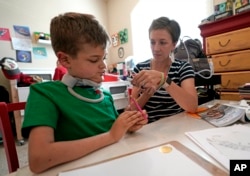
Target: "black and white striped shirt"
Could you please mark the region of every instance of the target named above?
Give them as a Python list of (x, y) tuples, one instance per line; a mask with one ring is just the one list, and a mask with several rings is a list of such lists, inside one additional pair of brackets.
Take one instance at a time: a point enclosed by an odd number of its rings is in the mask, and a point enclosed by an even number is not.
[[(147, 111), (149, 118), (149, 123), (158, 120), (163, 117), (166, 117), (182, 112), (183, 110), (175, 101), (170, 95), (167, 91), (162, 88), (161, 88), (155, 92), (153, 96), (151, 96), (147, 103), (145, 105), (143, 109)], [(169, 70), (168, 75), (172, 80), (174, 82), (178, 85), (180, 86), (181, 82), (186, 79), (189, 78), (194, 78), (195, 74), (193, 69), (191, 65), (185, 61), (175, 60), (171, 65)], [(150, 59), (143, 62), (138, 63), (134, 68), (134, 72), (137, 73), (142, 70), (149, 70), (151, 69), (150, 65), (151, 61), (151, 59)]]

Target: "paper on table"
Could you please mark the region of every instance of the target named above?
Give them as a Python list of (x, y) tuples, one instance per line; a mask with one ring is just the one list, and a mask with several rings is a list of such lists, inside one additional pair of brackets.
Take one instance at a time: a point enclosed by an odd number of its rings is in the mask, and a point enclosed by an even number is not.
[(186, 135), (189, 137), (198, 145), (219, 162), (227, 169), (229, 170), (229, 163), (231, 159), (250, 159), (250, 136), (249, 138), (250, 131), (250, 127), (249, 127), (242, 125), (234, 125), (232, 126), (224, 127), (208, 129), (204, 130), (190, 132), (186, 132)]
[(111, 176), (115, 176), (120, 175), (118, 176), (139, 175), (147, 176), (158, 175), (200, 175), (204, 176), (213, 175), (203, 168), (198, 164), (193, 161), (188, 157), (178, 150), (172, 145), (167, 144), (163, 147), (169, 147), (170, 150), (160, 151), (161, 147), (157, 147), (139, 152), (134, 154), (123, 157), (102, 163), (87, 167), (65, 172), (59, 174), (59, 176), (65, 176), (88, 175), (101, 176), (106, 175)]

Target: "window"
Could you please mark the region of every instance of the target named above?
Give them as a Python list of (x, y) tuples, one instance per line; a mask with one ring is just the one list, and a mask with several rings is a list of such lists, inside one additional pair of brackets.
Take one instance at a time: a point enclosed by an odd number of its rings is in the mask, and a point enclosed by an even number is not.
[(136, 63), (147, 59), (152, 57), (150, 47), (150, 43), (148, 37), (148, 29), (153, 19), (157, 18), (161, 16), (166, 16), (177, 21), (181, 27), (181, 38), (184, 36), (188, 36), (202, 40), (198, 26), (201, 22), (201, 21), (209, 16), (213, 13), (213, 0), (182, 0), (178, 1), (170, 0), (153, 0), (155, 1), (147, 0), (140, 0), (134, 9), (131, 15), (131, 20), (133, 44), (134, 62)]

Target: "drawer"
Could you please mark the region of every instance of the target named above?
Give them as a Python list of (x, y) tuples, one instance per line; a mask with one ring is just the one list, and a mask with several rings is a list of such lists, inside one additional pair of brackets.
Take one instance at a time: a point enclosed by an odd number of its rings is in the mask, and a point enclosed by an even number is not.
[(221, 76), (221, 88), (226, 89), (238, 89), (238, 87), (248, 82), (250, 82), (250, 71), (245, 71), (243, 72), (234, 72), (222, 73)]
[(212, 59), (214, 68), (214, 72), (220, 72), (235, 71), (239, 71), (250, 70), (250, 50), (242, 50), (244, 51), (232, 52), (224, 54), (212, 55)]
[(250, 27), (230, 32), (212, 36), (206, 38), (206, 54), (209, 55), (220, 53), (224, 53), (225, 52), (241, 50), (246, 49), (250, 49), (250, 39), (249, 41), (250, 33)]
[(222, 100), (229, 100), (238, 101), (243, 99), (241, 98), (239, 93), (237, 92), (219, 92), (220, 98)]

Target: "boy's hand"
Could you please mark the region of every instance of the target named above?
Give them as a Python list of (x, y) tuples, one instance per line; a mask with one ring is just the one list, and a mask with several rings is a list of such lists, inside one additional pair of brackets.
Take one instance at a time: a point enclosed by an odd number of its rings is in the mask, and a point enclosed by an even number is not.
[[(138, 111), (123, 111), (125, 112), (121, 113), (112, 126), (110, 130), (110, 134), (115, 141), (119, 141), (126, 133), (129, 129), (132, 131), (135, 131), (141, 128), (142, 126), (143, 125), (147, 123), (147, 119), (144, 118), (142, 113)], [(130, 129), (131, 127), (132, 129)], [(145, 111), (144, 112), (145, 114)]]
[[(138, 130), (148, 123), (148, 115), (147, 114), (145, 110), (142, 111), (143, 113), (144, 114), (140, 113), (142, 118), (141, 119), (141, 120), (136, 123), (127, 130), (130, 132), (134, 132)], [(147, 118), (145, 118), (146, 116)]]

